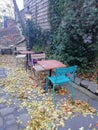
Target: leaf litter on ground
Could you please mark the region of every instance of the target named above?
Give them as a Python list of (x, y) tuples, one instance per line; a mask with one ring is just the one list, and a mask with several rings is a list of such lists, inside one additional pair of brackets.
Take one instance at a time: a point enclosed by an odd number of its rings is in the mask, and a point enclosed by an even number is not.
[[(45, 83), (45, 80), (46, 74), (41, 73), (36, 74), (36, 78), (32, 77), (34, 75), (30, 75), (33, 74), (29, 71), (26, 72), (25, 67), (24, 69), (24, 64), (18, 64), (17, 66), (17, 63), (14, 57), (5, 55), (6, 56), (0, 56), (0, 60), (1, 62), (0, 67), (2, 67), (6, 69), (7, 71), (7, 77), (3, 79), (0, 79), (0, 86), (3, 86), (3, 90), (8, 93), (13, 97), (16, 97), (20, 99), (18, 100), (22, 100), (22, 103), (20, 104), (20, 108), (26, 108), (28, 112), (28, 113), (31, 117), (31, 119), (28, 124), (25, 130), (57, 130), (59, 126), (65, 127), (64, 126), (64, 121), (68, 119), (78, 115), (78, 113), (82, 113), (84, 116), (90, 114), (93, 116), (93, 114), (96, 114), (96, 109), (92, 108), (88, 103), (80, 100), (74, 100), (74, 104), (73, 105), (70, 97), (70, 95), (68, 99), (64, 98), (63, 99), (63, 100), (58, 101), (61, 103), (57, 104), (57, 106), (55, 109), (54, 106), (51, 91), (51, 89), (49, 93), (44, 93), (44, 91), (41, 83)], [(61, 95), (68, 94), (67, 90), (63, 89), (59, 89), (61, 90), (56, 91), (57, 95)], [(9, 106), (11, 103), (11, 99), (10, 101), (6, 101), (2, 99), (1, 98), (0, 103), (7, 102), (8, 102)], [(40, 78), (39, 86), (37, 83), (39, 80)]]

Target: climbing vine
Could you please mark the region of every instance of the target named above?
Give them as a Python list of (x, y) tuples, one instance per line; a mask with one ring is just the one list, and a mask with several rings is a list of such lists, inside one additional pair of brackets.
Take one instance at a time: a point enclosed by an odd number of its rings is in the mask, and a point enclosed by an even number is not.
[(37, 25), (37, 26), (32, 22), (34, 21), (27, 21), (29, 22), (27, 27), (26, 25), (25, 32), (24, 33), (27, 38), (28, 38), (28, 27), (29, 29), (29, 38), (30, 48), (33, 49), (33, 52), (35, 48), (35, 51), (40, 51), (44, 49), (46, 47), (48, 38), (49, 36), (49, 31), (45, 30), (42, 30), (40, 26)]
[(62, 19), (64, 16), (64, 12), (65, 0), (49, 0), (49, 20), (51, 27), (51, 31), (53, 31), (53, 32), (57, 30), (57, 29), (60, 25), (62, 21)]

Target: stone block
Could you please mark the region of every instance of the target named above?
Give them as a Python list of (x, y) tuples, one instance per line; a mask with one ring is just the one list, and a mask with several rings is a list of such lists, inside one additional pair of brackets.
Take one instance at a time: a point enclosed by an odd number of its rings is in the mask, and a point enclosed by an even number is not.
[(87, 88), (88, 89), (89, 84), (89, 80), (87, 78), (86, 80), (82, 80), (80, 84), (81, 86)]
[(5, 116), (6, 115), (14, 112), (14, 108), (11, 108), (8, 107), (0, 109), (0, 112), (2, 116)]
[(88, 89), (94, 93), (96, 93), (96, 91), (98, 88), (98, 84), (97, 84), (94, 82), (89, 82)]
[(29, 115), (25, 113), (24, 113), (20, 115), (19, 116), (19, 120), (22, 122), (22, 126), (25, 127), (26, 127), (27, 124), (30, 119), (31, 119)]
[(16, 123), (16, 122), (15, 118), (13, 114), (9, 114), (11, 115), (8, 115), (4, 117), (6, 121), (6, 125), (11, 125)]
[(97, 88), (96, 93), (98, 96), (98, 90)]
[(10, 48), (3, 48), (2, 47), (1, 52), (2, 55), (7, 54), (12, 54), (12, 49)]
[(5, 130), (19, 130), (18, 125), (14, 124), (15, 125), (12, 125), (6, 128)]
[(0, 69), (0, 78), (5, 78), (6, 76), (6, 72), (3, 68), (1, 71)]
[(8, 106), (6, 105), (8, 104), (0, 104), (0, 109), (2, 109)]
[(76, 77), (74, 82), (78, 85), (80, 85), (80, 84), (82, 80), (81, 78)]
[(3, 122), (4, 124), (3, 120), (2, 116), (1, 118), (0, 116), (0, 128), (3, 127)]

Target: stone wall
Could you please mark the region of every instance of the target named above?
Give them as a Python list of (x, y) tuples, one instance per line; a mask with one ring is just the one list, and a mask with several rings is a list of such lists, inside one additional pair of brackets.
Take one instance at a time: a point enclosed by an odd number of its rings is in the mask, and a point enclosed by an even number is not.
[(50, 27), (48, 20), (48, 0), (24, 0), (24, 9), (28, 8), (26, 7), (29, 6), (29, 8), (32, 13), (33, 22), (36, 24), (40, 25), (43, 29), (49, 29)]
[(22, 38), (20, 34), (20, 32), (17, 26), (18, 25), (14, 25), (5, 29), (0, 30), (0, 48), (4, 47), (8, 47), (15, 44), (21, 40)]

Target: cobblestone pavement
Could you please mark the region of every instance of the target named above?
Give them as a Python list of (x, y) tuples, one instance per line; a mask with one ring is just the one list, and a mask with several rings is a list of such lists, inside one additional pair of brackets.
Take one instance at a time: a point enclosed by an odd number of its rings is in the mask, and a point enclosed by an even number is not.
[(6, 72), (4, 68), (0, 68), (0, 78), (2, 78), (6, 77)]
[[(10, 96), (10, 95), (3, 91), (3, 87), (1, 85), (0, 87), (0, 130), (24, 130), (27, 124), (30, 119), (30, 117), (27, 112), (25, 108), (20, 108), (22, 101), (18, 99), (15, 96), (14, 98)], [(90, 116), (92, 115), (84, 116), (78, 113), (78, 115), (65, 121), (65, 126), (63, 127), (59, 127), (59, 129), (57, 130), (98, 130), (98, 115)], [(82, 93), (76, 86), (75, 93), (75, 97), (76, 99), (80, 99), (84, 101), (89, 102), (90, 105), (98, 110), (98, 99), (96, 99), (96, 100), (89, 96), (87, 96), (92, 94), (90, 93), (86, 94), (85, 95), (86, 91)], [(0, 73), (2, 79), (4, 76), (3, 70), (2, 73)], [(58, 97), (57, 97), (58, 102), (60, 100), (58, 99), (63, 97)], [(70, 87), (67, 87), (67, 89), (70, 89)]]
[[(75, 99), (77, 99), (88, 102), (90, 105), (91, 106), (95, 108), (96, 108), (97, 112), (97, 115), (90, 115), (84, 116), (81, 114), (76, 114), (78, 115), (65, 121), (65, 127), (59, 127), (59, 130), (98, 130), (98, 96), (96, 96), (87, 90), (83, 88), (82, 90), (78, 89), (79, 87), (82, 88), (79, 86), (75, 86)], [(70, 89), (70, 87), (67, 87), (67, 89)]]
[[(5, 92), (4, 93), (3, 88), (4, 87), (0, 86), (0, 130), (22, 130), (26, 127), (27, 123), (30, 119), (30, 117), (27, 112), (25, 108), (21, 108), (19, 107), (21, 103), (21, 100), (17, 99), (18, 98), (13, 98)], [(6, 74), (4, 68), (0, 68), (0, 78), (2, 78), (6, 77)]]
[(27, 123), (30, 119), (30, 117), (27, 112), (25, 108), (20, 109), (19, 105), (21, 104), (21, 101), (16, 98), (11, 98), (11, 96), (4, 92), (5, 91), (0, 90), (0, 100), (2, 100), (2, 103), (0, 103), (0, 130), (22, 130), (26, 127)]

